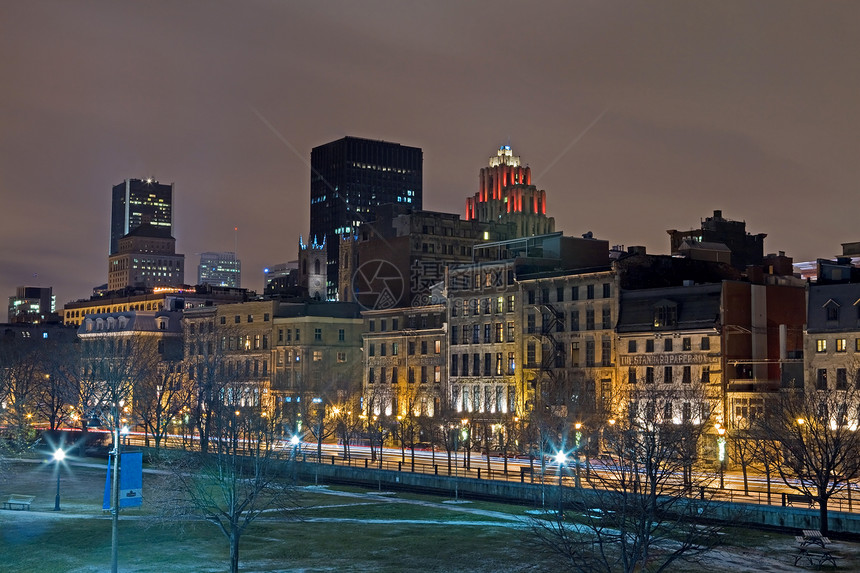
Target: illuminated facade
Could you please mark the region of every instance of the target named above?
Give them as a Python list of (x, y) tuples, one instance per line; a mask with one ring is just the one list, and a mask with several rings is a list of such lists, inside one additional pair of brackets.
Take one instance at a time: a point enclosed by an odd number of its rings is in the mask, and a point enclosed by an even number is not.
[(241, 262), (234, 252), (206, 252), (200, 254), (200, 262), (198, 268), (198, 284), (210, 284), (218, 286), (224, 286), (237, 288), (241, 288)]
[(162, 287), (141, 293), (129, 294), (114, 293), (114, 296), (97, 297), (66, 303), (62, 312), (63, 324), (79, 326), (87, 315), (136, 311), (180, 310), (207, 307), (239, 302), (247, 300), (249, 294), (247, 290), (202, 285), (195, 287)]
[(404, 146), (396, 143), (346, 137), (312, 149), (311, 155), (310, 216), (310, 243), (326, 244), (327, 256), (327, 299), (337, 300), (339, 280), (339, 253), (342, 235), (350, 235), (361, 223), (374, 219), (375, 208), (386, 203), (400, 204), (421, 210), (423, 203), (423, 153), (420, 148)]
[(807, 392), (860, 390), (860, 282), (858, 278), (858, 270), (847, 257), (834, 261), (819, 260), (819, 282), (809, 285), (804, 356), (805, 388)]
[(505, 145), (499, 149), (496, 156), (490, 158), (488, 167), (481, 168), (479, 179), (479, 190), (473, 197), (466, 199), (466, 209), (465, 220), (477, 220), (483, 222), (514, 222), (517, 237), (541, 235), (554, 232), (554, 219), (547, 216), (546, 193), (531, 184), (531, 172), (528, 166), (522, 167), (519, 156), (514, 156), (510, 146)]
[(173, 234), (173, 184), (162, 184), (150, 178), (145, 180), (135, 179), (128, 179), (113, 187), (112, 196), (110, 249), (108, 253), (112, 255), (119, 252), (119, 240), (139, 226), (147, 223), (165, 231), (167, 237)]
[(34, 324), (55, 321), (56, 298), (52, 293), (52, 287), (32, 287), (22, 286), (17, 288), (16, 295), (9, 297), (8, 318), (8, 323), (25, 323)]
[(446, 361), (448, 341), (445, 328), (446, 307), (443, 303), (424, 306), (378, 310), (367, 310), (362, 313), (364, 324), (363, 346), (365, 358), (363, 397), (366, 415), (403, 417), (418, 416), (434, 416), (440, 413), (447, 383)]
[(131, 287), (151, 288), (158, 286), (178, 286), (184, 284), (184, 255), (175, 253), (175, 239), (169, 235), (169, 230), (164, 227), (158, 227), (148, 224), (142, 224), (119, 239), (118, 252), (109, 256), (108, 290), (113, 291)]

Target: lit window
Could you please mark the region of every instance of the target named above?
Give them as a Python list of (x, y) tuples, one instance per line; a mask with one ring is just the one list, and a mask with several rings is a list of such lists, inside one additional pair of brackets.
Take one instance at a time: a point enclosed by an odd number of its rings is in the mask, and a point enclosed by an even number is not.
[(847, 339), (837, 339), (836, 342), (836, 352), (846, 352), (847, 350)]
[(825, 339), (820, 339), (816, 340), (816, 352), (821, 353), (826, 352), (827, 348), (827, 344)]

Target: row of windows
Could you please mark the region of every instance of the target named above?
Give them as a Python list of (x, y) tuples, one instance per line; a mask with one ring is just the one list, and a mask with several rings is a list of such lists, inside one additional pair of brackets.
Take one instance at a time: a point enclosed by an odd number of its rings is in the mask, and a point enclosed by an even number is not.
[[(442, 322), (439, 316), (422, 314), (423, 315), (411, 315), (406, 318), (406, 328), (411, 329), (416, 329), (439, 328)], [(379, 332), (389, 332), (389, 327), (388, 319), (379, 319)], [(396, 331), (400, 330), (400, 323), (397, 317), (391, 319), (391, 326), (390, 331)], [(376, 332), (377, 319), (370, 319), (368, 322), (368, 332)]]
[(155, 301), (157, 302), (136, 303), (121, 305), (117, 305), (109, 307), (101, 307), (90, 309), (66, 310), (65, 315), (67, 319), (72, 318), (79, 318), (91, 314), (100, 314), (118, 312), (124, 312), (136, 310), (144, 311), (145, 310), (161, 310), (163, 307), (163, 301)]
[(681, 402), (676, 404), (671, 400), (650, 400), (640, 404), (636, 401), (632, 401), (629, 405), (628, 413), (631, 419), (641, 418), (647, 421), (659, 421), (665, 423), (693, 423), (697, 424), (702, 423), (708, 419), (711, 409), (708, 403)]
[[(250, 359), (220, 362), (217, 367), (218, 376), (222, 377), (243, 376), (247, 377), (256, 376), (268, 376), (268, 360)], [(206, 364), (202, 363), (189, 367), (189, 378), (193, 380), (196, 373), (197, 378), (205, 378), (205, 372)]]
[[(596, 342), (592, 340), (585, 340), (585, 354), (583, 363), (581, 352), (580, 341), (573, 341), (570, 345), (570, 367), (584, 367), (612, 367), (612, 348), (611, 339), (605, 335), (601, 339), (601, 360), (599, 365), (596, 360)], [(554, 348), (547, 344), (542, 345), (541, 352), (542, 361), (546, 362), (549, 358), (550, 364), (543, 365), (562, 369), (567, 363), (564, 343), (558, 342)], [(539, 366), (537, 359), (537, 348), (535, 342), (529, 342), (526, 351), (526, 367), (535, 368)]]
[[(545, 287), (539, 290), (541, 303), (558, 302), (565, 302), (565, 287), (558, 285), (555, 289), (555, 301), (551, 301), (550, 296), (550, 289)], [(582, 287), (579, 285), (574, 285), (570, 287), (568, 300), (573, 301), (581, 300), (582, 294)], [(596, 284), (585, 285), (585, 300), (591, 300), (596, 298)], [(611, 298), (611, 283), (602, 283), (600, 291), (604, 299)], [(538, 291), (534, 290), (526, 290), (528, 304), (536, 304), (537, 300)]]
[[(647, 384), (655, 383), (655, 368), (650, 366), (645, 368), (644, 373), (644, 379), (639, 378), (639, 372), (635, 366), (628, 369), (628, 383), (635, 384), (641, 381)], [(664, 366), (662, 383), (674, 383), (676, 380), (676, 370), (671, 366)], [(691, 366), (682, 366), (681, 373), (680, 382), (686, 384), (692, 383), (693, 377)], [(701, 383), (710, 383), (710, 366), (704, 366), (701, 371), (699, 379)]]
[(477, 353), (469, 354), (464, 353), (460, 355), (452, 354), (451, 358), (450, 371), (451, 376), (469, 376), (471, 367), (471, 376), (493, 376), (510, 375), (514, 374), (515, 368), (515, 352), (507, 352), (507, 360), (504, 359), (504, 354), (500, 352), (496, 353), (484, 353), (482, 362), (481, 354)]
[(451, 399), (458, 412), (475, 412), (504, 413), (516, 411), (516, 393), (514, 387), (498, 386), (469, 386), (451, 385)]
[[(449, 290), (454, 291), (487, 288), (501, 288), (514, 283), (513, 269), (507, 268), (496, 267), (494, 268), (485, 268), (463, 273), (454, 273), (449, 278)], [(485, 240), (490, 236), (485, 232)]]
[[(301, 328), (296, 328), (294, 332), (293, 329), (278, 329), (278, 343), (290, 342), (294, 341), (297, 342), (301, 342)], [(314, 328), (313, 340), (320, 343), (323, 339), (323, 328)], [(338, 329), (338, 342), (345, 342), (345, 329)]]
[[(257, 334), (253, 335), (228, 336), (222, 336), (220, 342), (220, 350), (238, 351), (265, 350), (269, 347), (268, 335), (263, 335)], [(197, 342), (197, 354), (201, 355), (204, 354), (203, 349), (203, 342)], [(209, 354), (211, 354), (211, 342), (207, 346)]]
[[(564, 332), (566, 328), (565, 320), (567, 316), (562, 312), (558, 312), (554, 314), (545, 312), (541, 314), (541, 323), (543, 332)], [(570, 320), (569, 324), (571, 333), (580, 331), (582, 327), (579, 310), (572, 310), (569, 315)], [(611, 310), (608, 306), (601, 310), (601, 316), (600, 329), (612, 329)], [(592, 308), (588, 308), (585, 314), (585, 330), (593, 330), (597, 329), (597, 324), (595, 320), (595, 310)], [(530, 312), (527, 316), (526, 333), (538, 333), (536, 315)]]
[(451, 345), (466, 344), (490, 343), (494, 342), (498, 343), (515, 341), (515, 322), (509, 321), (505, 324), (500, 322), (496, 323), (491, 323), (463, 325), (459, 328), (455, 326), (451, 328)]
[[(394, 342), (389, 344), (384, 342), (379, 344), (379, 356), (386, 356), (390, 346), (391, 355), (395, 356), (399, 355), (400, 349), (400, 343)], [(429, 353), (429, 345), (427, 339), (420, 341), (420, 354), (425, 355)], [(407, 355), (416, 355), (416, 341), (408, 341), (407, 346)], [(433, 354), (441, 354), (441, 340), (433, 340)], [(368, 347), (368, 356), (376, 356), (376, 343), (370, 343)]]
[[(280, 351), (276, 353), (277, 361), (278, 366), (283, 366), (286, 357), (286, 363), (289, 364), (295, 362), (300, 364), (302, 356), (302, 351), (296, 349), (295, 353), (291, 350), (287, 350), (286, 352)], [(313, 362), (319, 362), (323, 361), (324, 354), (323, 350), (313, 350), (311, 353), (311, 358)], [(335, 353), (337, 363), (343, 363), (347, 362), (347, 352), (339, 351)]]
[[(429, 366), (423, 366), (417, 367), (409, 367), (407, 370), (407, 383), (416, 383), (416, 369), (420, 375), (419, 383), (429, 383), (428, 377), (432, 371), (433, 383), (441, 383), (441, 366), (433, 366), (431, 371)], [(399, 371), (397, 366), (390, 367), (390, 371), (385, 365), (378, 368), (378, 379), (377, 376), (377, 369), (373, 367), (369, 367), (368, 372), (368, 384), (374, 384), (375, 382), (397, 384)]]
[[(692, 351), (693, 345), (691, 337), (685, 337), (681, 339), (681, 345), (680, 350), (685, 351)], [(675, 343), (673, 338), (663, 338), (663, 351), (670, 352), (675, 349)], [(699, 350), (710, 350), (710, 337), (704, 336), (700, 339)], [(654, 339), (645, 339), (645, 345), (644, 352), (651, 353), (655, 351), (655, 343)], [(635, 340), (628, 340), (628, 353), (634, 353), (638, 352), (639, 345), (639, 341)]]
[[(234, 316), (234, 323), (237, 324), (241, 323), (242, 316), (238, 314)], [(263, 313), (263, 321), (267, 323), (270, 319), (270, 313)], [(247, 314), (247, 322), (250, 323), (254, 322), (254, 314)], [(220, 324), (226, 324), (226, 316), (220, 316)]]
[[(844, 368), (837, 368), (835, 371), (836, 376), (835, 381), (835, 390), (848, 390), (848, 371)], [(816, 376), (816, 390), (829, 390), (828, 377), (828, 369), (817, 369)], [(860, 390), (860, 368), (855, 372), (854, 381), (854, 385), (856, 389)]]
[(476, 316), (482, 314), (490, 314), (494, 313), (498, 314), (515, 312), (516, 308), (515, 295), (467, 299), (457, 299), (452, 301), (451, 312), (451, 316)]
[[(837, 353), (846, 352), (848, 345), (848, 340), (844, 338), (835, 340), (835, 350)], [(826, 353), (828, 349), (827, 339), (816, 339), (816, 353)], [(860, 352), (860, 338), (855, 338), (855, 343), (854, 347), (856, 351)]]

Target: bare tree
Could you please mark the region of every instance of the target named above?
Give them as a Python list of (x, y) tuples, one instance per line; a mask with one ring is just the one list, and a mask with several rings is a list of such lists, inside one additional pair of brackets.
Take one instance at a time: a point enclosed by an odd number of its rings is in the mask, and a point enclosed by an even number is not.
[(685, 483), (685, 469), (695, 461), (710, 410), (707, 401), (688, 392), (645, 392), (632, 395), (628, 415), (621, 419), (614, 419), (602, 429), (603, 453), (600, 457), (600, 469), (590, 472), (587, 480), (591, 488), (575, 487), (565, 500), (587, 511), (585, 525), (566, 522), (560, 512), (553, 518), (535, 520), (533, 529), (543, 546), (563, 559), (574, 570), (586, 572), (599, 571), (662, 571), (678, 560), (692, 557), (713, 546), (718, 539), (714, 528), (702, 523), (701, 518), (707, 514), (710, 503), (699, 494), (695, 500), (687, 496), (694, 492), (701, 492), (714, 479), (703, 472), (692, 473), (693, 483)]
[(831, 497), (840, 492), (854, 479), (860, 476), (860, 434), (857, 430), (858, 413), (860, 409), (860, 394), (856, 389), (804, 392), (786, 391), (766, 409), (765, 415), (759, 420), (758, 430), (762, 438), (768, 445), (765, 451), (771, 452), (782, 450), (782, 455), (776, 467), (782, 480), (788, 488), (814, 499), (819, 504), (820, 528), (825, 535), (828, 530), (828, 503)]
[(340, 402), (332, 407), (332, 414), (334, 421), (334, 432), (340, 442), (343, 449), (344, 459), (349, 460), (351, 457), (351, 444), (353, 440), (360, 432), (362, 426), (361, 419), (358, 413), (359, 404), (354, 401), (348, 401), (346, 402)]
[(16, 450), (23, 450), (35, 440), (35, 431), (32, 424), (37, 407), (40, 385), (40, 378), (45, 374), (39, 369), (38, 349), (31, 341), (14, 339), (0, 345), (0, 407), (0, 423), (5, 425), (10, 436), (10, 446)]
[(274, 455), (273, 444), (276, 439), (276, 423), (258, 409), (244, 407), (238, 390), (221, 407), (212, 409), (209, 432), (213, 440), (209, 452), (185, 452), (170, 463), (171, 472), (166, 485), (161, 491), (168, 494), (161, 499), (165, 516), (169, 518), (198, 518), (212, 523), (227, 538), (230, 549), (230, 571), (235, 573), (239, 571), (240, 539), (249, 526), (266, 512), (278, 512), (296, 506), (298, 493), (294, 485), (285, 479), (292, 472), (284, 471), (284, 463)]
[(146, 445), (150, 447), (150, 438), (154, 442), (154, 457), (159, 457), (162, 443), (175, 421), (191, 403), (192, 392), (190, 382), (185, 376), (178, 363), (160, 363), (151, 375), (140, 381), (134, 391), (134, 411), (144, 428)]

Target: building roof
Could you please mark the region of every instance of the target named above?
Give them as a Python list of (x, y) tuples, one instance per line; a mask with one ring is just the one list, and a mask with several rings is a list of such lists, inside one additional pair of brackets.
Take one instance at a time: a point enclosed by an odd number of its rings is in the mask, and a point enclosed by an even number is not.
[[(811, 284), (808, 293), (807, 318), (807, 332), (844, 331), (860, 331), (860, 315), (857, 310), (860, 305), (860, 283), (839, 283), (837, 284)], [(827, 320), (827, 306), (835, 307), (837, 320)]]
[[(688, 330), (718, 328), (720, 324), (720, 310), (722, 286), (721, 282), (708, 284), (677, 287), (621, 291), (620, 309), (617, 327), (617, 332), (646, 332), (672, 330)], [(677, 322), (675, 326), (654, 326), (654, 318), (655, 308), (672, 305), (677, 309)]]
[(114, 333), (127, 335), (148, 332), (177, 335), (182, 333), (182, 311), (127, 311), (125, 312), (107, 313), (88, 315), (81, 324), (77, 331), (79, 336)]

